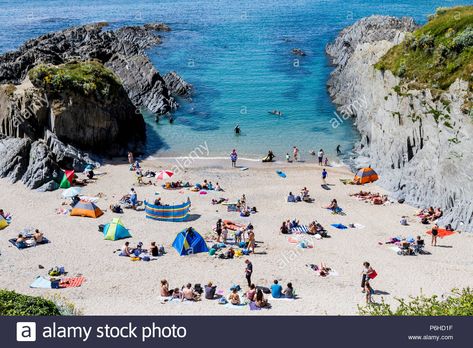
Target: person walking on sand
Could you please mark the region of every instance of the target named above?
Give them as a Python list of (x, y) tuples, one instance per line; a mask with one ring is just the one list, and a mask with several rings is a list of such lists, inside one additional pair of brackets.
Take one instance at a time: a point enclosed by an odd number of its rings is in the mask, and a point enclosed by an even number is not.
[(237, 149), (233, 149), (232, 153), (231, 153), (230, 157), (232, 164), (233, 169), (235, 166), (236, 168), (236, 164), (238, 156), (236, 150)]
[(249, 287), (250, 287), (252, 283), (251, 282), (251, 278), (253, 271), (253, 266), (249, 259), (246, 259), (245, 262), (246, 266), (245, 271), (245, 276)]
[(373, 277), (375, 272), (373, 268), (371, 267), (370, 263), (365, 261), (363, 264), (362, 279), (361, 283), (362, 291), (363, 292), (367, 291), (366, 290), (366, 282)]
[(320, 166), (322, 166), (323, 162), (324, 153), (323, 149), (320, 149), (318, 153), (318, 161)]
[(325, 167), (322, 171), (322, 175), (321, 173), (323, 184), (326, 184), (326, 179), (328, 175), (328, 173), (325, 169)]
[(128, 153), (128, 161), (130, 165), (133, 165), (134, 161), (134, 157), (132, 152), (130, 150)]
[(293, 150), (293, 157), (295, 162), (297, 162), (299, 160), (298, 156), (299, 150), (296, 145), (295, 147), (294, 145)]

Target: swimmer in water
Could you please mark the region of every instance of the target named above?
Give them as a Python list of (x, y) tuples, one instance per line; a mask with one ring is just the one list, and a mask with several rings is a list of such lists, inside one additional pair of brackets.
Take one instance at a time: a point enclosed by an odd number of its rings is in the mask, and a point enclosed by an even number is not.
[(240, 134), (241, 130), (239, 125), (238, 123), (234, 129), (236, 135), (237, 133), (237, 135)]

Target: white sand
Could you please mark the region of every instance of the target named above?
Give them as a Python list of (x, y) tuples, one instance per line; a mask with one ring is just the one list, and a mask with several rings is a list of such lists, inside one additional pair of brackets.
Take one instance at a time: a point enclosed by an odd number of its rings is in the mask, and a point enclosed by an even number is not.
[[(371, 262), (379, 275), (372, 283), (374, 288), (387, 294), (373, 296), (376, 301), (394, 302), (394, 298), (421, 294), (445, 294), (455, 287), (471, 286), (473, 275), (473, 237), (466, 233), (454, 235), (438, 241), (441, 247), (430, 247), (430, 236), (424, 234), (427, 228), (412, 217), (416, 209), (407, 205), (372, 206), (347, 195), (361, 189), (357, 186), (343, 185), (338, 179), (353, 177), (346, 168), (328, 168), (331, 191), (321, 189), (320, 166), (312, 164), (295, 164), (242, 162), (249, 170), (231, 169), (228, 161), (201, 161), (176, 178), (195, 183), (205, 179), (219, 183), (225, 189), (224, 193), (211, 192), (205, 196), (189, 191), (165, 191), (159, 186), (136, 187), (140, 199), (154, 199), (156, 191), (168, 203), (181, 203), (189, 196), (192, 201), (192, 213), (200, 216), (196, 221), (182, 223), (159, 222), (146, 219), (144, 213), (126, 210), (121, 219), (131, 231), (133, 245), (141, 240), (148, 247), (150, 240), (165, 244), (168, 254), (153, 262), (133, 262), (112, 252), (122, 246), (123, 241), (105, 241), (97, 226), (108, 222), (118, 215), (107, 211), (99, 220), (58, 215), (54, 211), (62, 204), (61, 192), (39, 193), (26, 189), (21, 183), (12, 185), (4, 179), (0, 181), (0, 207), (13, 214), (13, 223), (0, 233), (0, 268), (1, 272), (0, 287), (34, 295), (60, 294), (72, 302), (86, 314), (195, 314), (203, 315), (268, 314), (357, 314), (357, 306), (365, 302), (360, 286), (360, 274), (364, 260)], [(232, 310), (208, 300), (195, 303), (181, 303), (159, 304), (159, 281), (166, 277), (172, 287), (180, 287), (187, 282), (203, 284), (210, 280), (227, 291), (235, 283), (245, 287), (244, 258), (229, 260), (216, 259), (205, 253), (181, 258), (171, 246), (174, 236), (185, 227), (193, 226), (203, 235), (209, 233), (218, 218), (252, 222), (259, 242), (258, 254), (249, 256), (254, 266), (253, 280), (256, 284), (267, 286), (278, 278), (282, 285), (292, 282), (300, 299), (293, 301), (272, 301), (272, 309), (267, 311)], [(91, 197), (102, 191), (107, 196), (98, 200), (98, 206), (104, 209), (128, 192), (135, 179), (126, 162), (122, 164), (106, 165), (98, 171), (107, 173), (82, 191)], [(315, 218), (330, 232), (331, 238), (315, 241), (314, 249), (301, 249), (287, 242), (287, 237), (278, 232), (283, 219), (296, 217), (304, 224)], [(63, 265), (70, 274), (82, 273), (88, 280), (79, 288), (56, 290), (30, 289), (29, 285), (37, 275), (46, 275), (46, 271), (54, 265)], [(399, 256), (386, 245), (377, 245), (394, 235), (413, 236), (424, 235), (430, 255), (412, 256)], [(6, 241), (16, 236), (20, 230), (28, 226), (39, 228), (53, 243), (19, 251)], [(210, 204), (211, 199), (221, 196), (236, 200), (244, 193), (249, 203), (260, 211), (249, 218), (241, 218), (235, 213), (228, 213), (225, 207)], [(285, 203), (285, 197), (290, 190), (297, 194), (304, 185), (316, 199), (315, 203)], [(337, 271), (339, 276), (320, 278), (304, 265), (322, 261)], [(335, 216), (321, 206), (326, 204), (335, 197), (347, 215)], [(358, 223), (365, 225), (363, 229), (336, 230), (329, 225), (338, 222), (345, 224)], [(168, 169), (173, 165), (153, 160), (142, 163), (144, 168)], [(407, 214), (413, 222), (409, 227), (400, 226), (398, 219)], [(383, 191), (372, 183), (362, 188), (374, 192)], [(275, 174), (275, 169), (283, 169), (287, 174), (286, 180)], [(38, 269), (40, 263), (46, 269)]]

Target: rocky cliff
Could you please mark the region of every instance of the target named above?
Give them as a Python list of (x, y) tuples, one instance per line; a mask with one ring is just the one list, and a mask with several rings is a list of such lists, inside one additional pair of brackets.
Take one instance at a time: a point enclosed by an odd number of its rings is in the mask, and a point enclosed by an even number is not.
[(445, 212), (440, 224), (452, 223), (455, 228), (473, 232), (473, 151), (473, 121), (465, 107), (467, 101), (471, 99), (471, 90), (468, 82), (459, 78), (444, 90), (425, 88), (416, 88), (412, 81), (407, 81), (387, 70), (379, 70), (374, 66), (391, 48), (404, 40), (416, 27), (412, 19), (377, 16), (373, 16), (361, 20), (343, 30), (333, 43), (327, 46), (326, 51), (331, 57), (335, 67), (328, 83), (328, 89), (341, 114), (353, 116), (362, 139), (357, 146), (357, 166), (370, 165), (379, 172), (381, 185), (390, 190), (395, 196), (419, 207), (436, 206), (442, 207)]
[(30, 188), (53, 189), (61, 178), (60, 168), (82, 170), (87, 163), (97, 163), (86, 151), (97, 154), (122, 155), (128, 150), (142, 152), (145, 139), (145, 126), (141, 110), (146, 109), (153, 113), (162, 114), (174, 111), (178, 106), (173, 96), (190, 94), (192, 87), (173, 71), (163, 78), (151, 63), (145, 52), (148, 48), (161, 42), (159, 32), (171, 30), (165, 24), (154, 24), (121, 28), (114, 31), (104, 30), (105, 22), (66, 29), (59, 32), (47, 34), (27, 42), (17, 50), (0, 56), (0, 177), (9, 177), (13, 182), (21, 180)]

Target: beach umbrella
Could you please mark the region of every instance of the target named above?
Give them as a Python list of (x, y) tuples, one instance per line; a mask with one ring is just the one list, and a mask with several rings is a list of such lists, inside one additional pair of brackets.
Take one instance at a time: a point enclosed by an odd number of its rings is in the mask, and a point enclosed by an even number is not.
[(73, 181), (74, 175), (75, 174), (73, 170), (66, 170), (60, 184), (60, 188), (70, 188)]
[(62, 196), (65, 198), (69, 198), (74, 197), (80, 195), (81, 191), (81, 188), (77, 187), (71, 187), (63, 191)]
[(158, 180), (162, 180), (171, 178), (174, 174), (174, 172), (166, 170), (161, 170), (163, 171), (158, 172), (156, 176), (157, 181)]
[(365, 167), (367, 168), (363, 168), (359, 169), (354, 178), (355, 183), (360, 184), (370, 183), (375, 181), (379, 178), (376, 172), (370, 167)]

